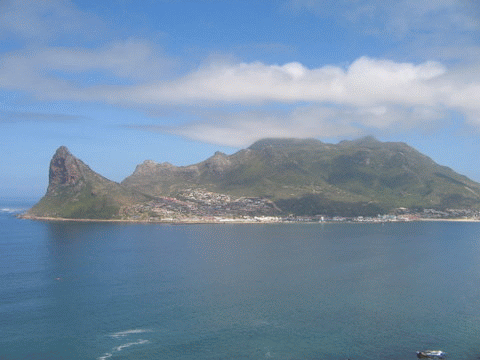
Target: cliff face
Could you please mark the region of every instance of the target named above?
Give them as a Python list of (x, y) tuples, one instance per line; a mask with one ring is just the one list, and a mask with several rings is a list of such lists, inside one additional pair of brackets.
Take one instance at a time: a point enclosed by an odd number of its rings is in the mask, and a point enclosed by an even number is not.
[(50, 163), (49, 174), (49, 185), (47, 191), (47, 195), (54, 195), (63, 188), (71, 186), (76, 186), (78, 187), (85, 186), (83, 171), (89, 169), (85, 164), (73, 156), (65, 146), (60, 146), (54, 155)]

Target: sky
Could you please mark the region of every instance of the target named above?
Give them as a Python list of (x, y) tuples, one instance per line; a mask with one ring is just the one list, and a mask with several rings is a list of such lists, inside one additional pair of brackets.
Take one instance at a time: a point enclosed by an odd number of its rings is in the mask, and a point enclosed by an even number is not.
[(330, 143), (372, 135), (380, 140), (406, 142), (439, 163), (480, 182), (480, 3), (476, 0), (159, 0), (0, 0), (0, 197), (41, 198), (48, 187), (48, 165), (56, 149), (63, 145), (95, 171), (118, 183), (132, 173), (137, 165), (148, 159), (183, 166), (203, 161), (218, 151), (231, 154), (262, 138), (275, 137), (315, 138)]

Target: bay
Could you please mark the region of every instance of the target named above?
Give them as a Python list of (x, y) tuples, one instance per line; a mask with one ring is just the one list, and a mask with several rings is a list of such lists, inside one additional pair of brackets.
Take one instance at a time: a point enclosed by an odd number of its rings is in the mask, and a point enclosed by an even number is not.
[(416, 359), (416, 350), (439, 349), (446, 351), (451, 359), (477, 360), (480, 353), (480, 223), (426, 222), (372, 224), (335, 224), (181, 225), (44, 222), (17, 219), (11, 214), (22, 207), (4, 204), (0, 216), (0, 359), (320, 359)]

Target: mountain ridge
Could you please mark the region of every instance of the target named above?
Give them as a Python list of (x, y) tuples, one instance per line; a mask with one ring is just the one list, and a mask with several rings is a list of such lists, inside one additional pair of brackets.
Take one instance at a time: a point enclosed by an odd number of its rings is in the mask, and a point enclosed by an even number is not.
[(390, 212), (399, 207), (412, 208), (480, 208), (480, 184), (475, 182), (445, 166), (437, 164), (430, 158), (404, 143), (398, 142), (382, 142), (373, 137), (366, 137), (358, 139), (342, 141), (336, 144), (328, 144), (315, 139), (261, 139), (247, 148), (228, 155), (217, 151), (210, 157), (198, 163), (186, 166), (176, 166), (166, 162), (158, 163), (149, 159), (136, 166), (134, 172), (120, 183), (115, 183), (94, 172), (80, 160), (72, 156), (65, 147), (60, 147), (52, 158), (49, 183), (46, 195), (29, 213), (36, 215), (46, 214), (67, 217), (78, 217), (84, 214), (106, 218), (120, 217), (122, 212), (131, 213), (131, 208), (149, 201), (169, 198), (182, 200), (188, 191), (202, 191), (214, 194), (224, 194), (234, 198), (260, 198), (274, 205), (264, 207), (278, 212), (302, 215), (330, 214), (335, 215), (367, 215)]

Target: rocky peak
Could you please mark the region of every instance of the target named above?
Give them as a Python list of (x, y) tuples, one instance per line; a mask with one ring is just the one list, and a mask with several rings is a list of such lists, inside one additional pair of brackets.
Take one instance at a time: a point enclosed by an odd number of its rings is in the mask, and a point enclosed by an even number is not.
[(131, 174), (136, 176), (139, 175), (153, 175), (159, 173), (161, 173), (167, 171), (171, 171), (177, 168), (173, 165), (167, 162), (159, 163), (152, 160), (145, 160), (144, 162), (138, 165), (137, 166), (133, 174)]
[(221, 173), (223, 172), (230, 167), (231, 163), (227, 155), (219, 151), (217, 151), (214, 155), (205, 161), (205, 165), (207, 169), (216, 173)]
[(156, 162), (152, 160), (145, 160), (142, 165), (146, 167), (152, 167), (157, 165), (157, 162)]
[(282, 149), (286, 150), (290, 149), (306, 147), (310, 148), (311, 147), (318, 148), (319, 146), (323, 146), (323, 143), (317, 139), (311, 138), (268, 138), (259, 140), (252, 144), (248, 149), (255, 150), (262, 150), (268, 148), (278, 150)]
[(383, 147), (388, 143), (383, 143), (375, 138), (374, 136), (369, 135), (353, 140), (344, 140), (338, 143), (339, 146), (350, 147), (359, 147), (368, 148), (370, 149)]
[(49, 176), (49, 184), (47, 192), (50, 193), (54, 192), (60, 186), (76, 185), (82, 176), (81, 166), (81, 162), (73, 156), (65, 146), (60, 146), (57, 150), (50, 163)]

